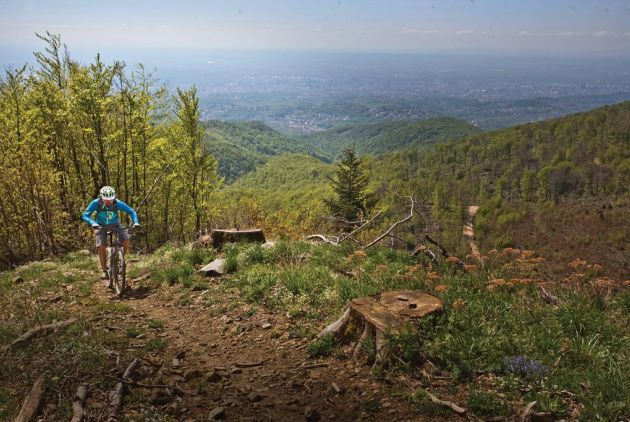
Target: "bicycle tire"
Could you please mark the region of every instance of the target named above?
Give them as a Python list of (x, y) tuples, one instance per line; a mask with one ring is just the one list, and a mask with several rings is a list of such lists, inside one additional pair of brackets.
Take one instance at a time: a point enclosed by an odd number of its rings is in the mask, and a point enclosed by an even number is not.
[(118, 272), (117, 267), (118, 269), (118, 263), (116, 257), (116, 251), (114, 248), (110, 248), (109, 251), (109, 284), (108, 288), (112, 289), (116, 289), (116, 277)]
[(116, 259), (115, 257), (116, 267), (114, 273), (114, 288), (116, 295), (120, 297), (124, 293), (126, 285), (126, 266), (124, 258), (124, 254), (122, 250), (118, 249), (115, 253)]
[(113, 248), (109, 247), (108, 249), (107, 247), (107, 261), (106, 259), (108, 274), (108, 283), (107, 288), (109, 289), (113, 287), (114, 283), (114, 270), (116, 266), (116, 260), (113, 252)]

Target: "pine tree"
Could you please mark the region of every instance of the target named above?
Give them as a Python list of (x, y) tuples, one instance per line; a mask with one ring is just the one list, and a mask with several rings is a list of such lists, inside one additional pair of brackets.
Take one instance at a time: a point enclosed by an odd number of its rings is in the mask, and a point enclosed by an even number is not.
[(334, 216), (350, 222), (358, 220), (366, 214), (369, 206), (368, 202), (369, 196), (366, 191), (368, 183), (368, 178), (362, 167), (362, 160), (356, 155), (354, 145), (343, 150), (341, 159), (337, 166), (335, 177), (330, 178), (331, 185), (336, 195), (335, 199), (325, 201)]

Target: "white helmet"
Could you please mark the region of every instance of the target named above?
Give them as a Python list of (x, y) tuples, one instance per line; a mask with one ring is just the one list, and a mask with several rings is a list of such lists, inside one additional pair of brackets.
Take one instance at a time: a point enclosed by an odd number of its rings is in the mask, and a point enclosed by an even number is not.
[(100, 197), (104, 200), (111, 200), (115, 199), (116, 196), (114, 188), (110, 186), (105, 186), (100, 189)]

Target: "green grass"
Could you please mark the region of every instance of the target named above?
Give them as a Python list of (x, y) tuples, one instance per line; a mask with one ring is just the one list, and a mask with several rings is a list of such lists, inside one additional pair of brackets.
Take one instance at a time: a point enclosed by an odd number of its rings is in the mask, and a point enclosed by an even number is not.
[[(418, 332), (409, 331), (387, 339), (394, 353), (390, 367), (408, 371), (427, 358), (441, 370), (451, 374), (458, 383), (474, 382), (481, 375), (492, 375), (497, 382), (493, 389), (484, 385), (475, 386), (469, 396), (469, 404), (478, 415), (512, 415), (509, 400), (539, 400), (538, 409), (552, 412), (557, 417), (566, 417), (572, 409), (560, 393), (563, 389), (573, 393), (585, 407), (583, 414), (594, 419), (612, 419), (626, 417), (630, 410), (630, 387), (623, 377), (630, 372), (630, 336), (627, 321), (630, 300), (627, 291), (609, 300), (561, 289), (555, 292), (564, 302), (556, 308), (541, 301), (537, 287), (517, 284), (502, 286), (493, 291), (486, 290), (488, 279), (528, 277), (536, 273), (536, 268), (520, 258), (502, 257), (489, 263), (487, 270), (473, 273), (456, 272), (450, 265), (437, 265), (432, 268), (443, 276), (438, 282), (428, 282), (427, 271), (413, 266), (418, 262), (406, 252), (377, 248), (356, 255), (351, 247), (317, 246), (288, 242), (278, 244), (269, 255), (254, 247), (233, 244), (229, 253), (241, 257), (233, 275), (225, 280), (249, 302), (285, 312), (297, 322), (289, 330), (292, 337), (313, 338), (319, 324), (336, 319), (349, 300), (392, 289), (418, 289), (431, 291), (431, 285), (444, 284), (449, 288), (439, 293), (449, 311), (446, 315), (425, 318)], [(519, 355), (548, 369), (532, 379), (527, 373), (509, 373), (505, 363)], [(313, 356), (329, 355), (335, 347), (320, 338), (309, 346), (308, 353)], [(453, 308), (455, 301), (465, 302), (465, 306)], [(580, 386), (586, 379), (590, 386), (586, 391)], [(429, 411), (432, 406), (425, 403), (420, 406)], [(352, 272), (355, 276), (346, 276), (343, 272)]]
[(326, 335), (310, 343), (307, 348), (307, 353), (309, 358), (313, 358), (318, 357), (331, 355), (339, 345), (338, 341), (334, 336), (330, 335)]
[(145, 346), (145, 350), (155, 353), (158, 352), (163, 352), (166, 348), (168, 344), (168, 341), (163, 338), (155, 337), (150, 339), (149, 340)]
[(469, 393), (468, 402), (467, 404), (470, 411), (477, 416), (484, 418), (489, 418), (499, 416), (505, 416), (511, 414), (509, 406), (505, 401), (495, 393), (477, 390), (473, 387)]
[(148, 327), (152, 329), (157, 329), (155, 330), (163, 329), (164, 327), (164, 322), (160, 320), (154, 319), (150, 319), (148, 323)]

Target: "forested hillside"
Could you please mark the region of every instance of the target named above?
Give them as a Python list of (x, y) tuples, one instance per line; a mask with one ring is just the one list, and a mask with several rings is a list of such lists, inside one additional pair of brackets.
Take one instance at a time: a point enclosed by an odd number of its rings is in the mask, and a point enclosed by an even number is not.
[(244, 122), (240, 123), (216, 121), (204, 122), (209, 150), (215, 157), (219, 157), (219, 175), (224, 177), (226, 183), (231, 183), (240, 176), (252, 171), (272, 156), (295, 153), (314, 156), (322, 160), (329, 161), (330, 157), (322, 151), (299, 140), (290, 138), (278, 132), (261, 122)]
[(336, 157), (345, 148), (354, 144), (358, 153), (365, 154), (377, 154), (411, 148), (424, 148), (439, 142), (454, 139), (458, 139), (470, 135), (480, 133), (481, 130), (472, 125), (458, 119), (447, 117), (413, 121), (395, 121), (366, 124), (357, 124), (345, 125), (310, 135), (304, 138), (307, 142), (328, 152)]
[[(440, 238), (450, 247), (465, 253), (466, 245), (462, 242), (461, 227), (465, 206), (479, 203), (481, 209), (477, 219), (478, 237), (486, 248), (527, 245), (545, 249), (544, 242), (533, 242), (535, 234), (549, 226), (566, 236), (569, 241), (548, 251), (566, 264), (574, 254), (594, 250), (588, 254), (620, 270), (630, 262), (627, 251), (630, 228), (621, 216), (628, 211), (628, 198), (630, 174), (630, 103), (623, 103), (545, 122), (534, 123), (439, 144), (425, 150), (410, 149), (381, 155), (376, 157), (364, 156), (364, 166), (370, 177), (370, 190), (375, 193), (379, 201), (378, 208), (390, 215), (390, 221), (406, 211), (398, 195), (410, 194), (430, 206), (430, 214), (440, 229)], [(309, 192), (309, 198), (318, 196), (321, 201), (332, 191), (314, 188), (317, 184), (303, 190), (300, 184), (314, 168), (302, 167), (300, 172), (286, 171), (287, 163), (280, 162), (237, 182), (236, 186), (252, 190), (250, 200), (258, 203), (263, 215), (272, 215), (283, 205), (295, 210), (306, 210), (300, 196), (304, 192)], [(566, 224), (580, 225), (580, 217), (559, 219), (553, 215), (580, 216), (590, 207), (594, 216), (602, 205), (616, 208), (612, 211), (600, 208), (601, 224), (594, 221), (587, 227), (572, 231)], [(618, 236), (602, 235), (601, 230), (610, 231), (611, 225), (616, 225)], [(294, 181), (280, 189), (267, 181)], [(587, 204), (579, 212), (572, 208), (581, 203)], [(264, 186), (264, 193), (255, 191), (258, 186)], [(311, 231), (317, 230), (317, 225), (307, 227)], [(311, 160), (308, 165), (322, 166)], [(329, 183), (321, 177), (321, 184)]]

